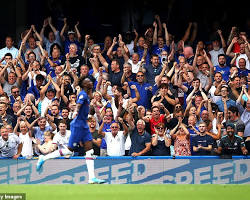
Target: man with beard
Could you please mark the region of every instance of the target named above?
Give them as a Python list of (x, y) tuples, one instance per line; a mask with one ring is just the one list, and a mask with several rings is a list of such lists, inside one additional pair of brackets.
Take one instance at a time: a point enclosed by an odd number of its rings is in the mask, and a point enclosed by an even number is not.
[(228, 121), (225, 123), (230, 123), (234, 124), (236, 129), (236, 133), (238, 136), (243, 137), (245, 128), (245, 126), (239, 115), (239, 111), (237, 107), (233, 106), (230, 106), (228, 109), (227, 116), (228, 114)]
[(235, 126), (232, 124), (227, 124), (226, 129), (226, 131), (227, 135), (223, 136), (220, 141), (218, 145), (217, 153), (220, 154), (228, 156), (237, 155), (247, 155), (248, 153), (247, 148), (246, 150), (245, 144), (242, 138), (236, 135), (235, 134)]
[(230, 71), (230, 67), (228, 66), (226, 66), (226, 56), (224, 54), (220, 54), (219, 53), (218, 58), (219, 65), (214, 66), (214, 72), (217, 73), (215, 72), (220, 72), (222, 74), (223, 80), (228, 81), (229, 81)]

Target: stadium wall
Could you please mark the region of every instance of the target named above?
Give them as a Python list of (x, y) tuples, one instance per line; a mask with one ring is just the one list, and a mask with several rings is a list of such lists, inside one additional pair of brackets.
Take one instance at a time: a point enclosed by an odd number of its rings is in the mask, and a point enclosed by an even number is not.
[[(250, 184), (250, 157), (243, 157), (239, 156), (232, 159), (220, 159), (215, 156), (211, 157), (181, 157), (173, 159), (170, 157), (139, 157), (135, 158), (129, 157), (99, 157), (95, 160), (96, 176), (99, 178), (107, 180), (107, 184)], [(10, 159), (0, 159), (0, 183), (3, 184), (83, 184), (87, 183), (88, 175), (84, 158), (80, 157), (74, 157), (70, 159), (61, 158), (47, 161), (44, 165), (40, 172), (36, 172), (36, 164), (37, 160), (32, 160), (20, 159), (16, 160)]]

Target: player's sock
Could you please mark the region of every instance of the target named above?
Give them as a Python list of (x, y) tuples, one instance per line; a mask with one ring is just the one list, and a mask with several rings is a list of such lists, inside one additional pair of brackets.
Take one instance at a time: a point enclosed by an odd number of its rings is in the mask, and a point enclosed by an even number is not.
[(64, 149), (60, 149), (48, 154), (43, 157), (44, 161), (47, 161), (45, 160), (56, 158), (62, 156), (70, 155), (74, 152), (72, 152), (67, 148), (62, 148)]
[(92, 148), (91, 150), (87, 151), (86, 153), (85, 160), (86, 158), (86, 163), (88, 171), (89, 179), (90, 180), (94, 178), (95, 178), (94, 169), (94, 163), (93, 154), (94, 152)]

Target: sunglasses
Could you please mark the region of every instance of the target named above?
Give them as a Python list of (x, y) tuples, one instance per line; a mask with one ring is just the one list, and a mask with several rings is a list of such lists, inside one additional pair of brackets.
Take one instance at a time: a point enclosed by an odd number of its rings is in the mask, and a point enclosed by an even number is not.
[(164, 128), (162, 127), (157, 127), (158, 130), (164, 130)]
[(137, 77), (144, 77), (144, 75), (137, 75)]
[(117, 126), (111, 126), (111, 128), (115, 129), (119, 127)]

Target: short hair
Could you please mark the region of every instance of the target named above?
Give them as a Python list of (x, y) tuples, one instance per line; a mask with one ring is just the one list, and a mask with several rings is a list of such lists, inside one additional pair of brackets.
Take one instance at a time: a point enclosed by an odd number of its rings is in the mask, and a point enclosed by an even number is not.
[(96, 121), (96, 119), (93, 115), (89, 115), (88, 120), (87, 118), (88, 123), (90, 121), (94, 121), (92, 120)]
[(160, 89), (163, 88), (168, 88), (168, 84), (166, 83), (161, 83), (159, 87)]
[(64, 119), (63, 119), (59, 121), (59, 125), (61, 123), (67, 125), (67, 121)]
[(62, 110), (67, 110), (69, 112), (70, 111), (69, 108), (65, 107), (63, 107)]
[(132, 67), (131, 63), (127, 62), (126, 61), (123, 65), (123, 68), (126, 64), (127, 65), (132, 68)]
[(228, 89), (227, 90), (228, 93), (229, 91), (228, 85), (222, 85), (221, 89), (224, 88)]
[(164, 127), (165, 129), (165, 124), (161, 122), (157, 124), (156, 123), (155, 127)]
[(52, 140), (54, 136), (54, 134), (50, 131), (45, 131), (44, 134), (44, 136), (50, 136)]
[(13, 57), (11, 53), (7, 53), (4, 55), (4, 59), (6, 56), (10, 56), (12, 60)]
[(77, 49), (75, 50), (78, 50), (78, 48), (76, 44), (74, 43), (72, 43), (68, 46), (71, 47), (69, 46), (73, 46)]
[(43, 80), (41, 81), (45, 80), (44, 76), (40, 74), (39, 73), (36, 77), (36, 80)]
[(160, 57), (156, 54), (152, 54), (151, 56), (151, 60), (153, 57)]
[(153, 106), (151, 109), (151, 113), (152, 112), (154, 108), (158, 108), (159, 110), (161, 109), (157, 106)]
[(120, 65), (120, 63), (118, 59), (112, 59), (111, 63), (112, 62), (115, 61), (117, 65), (121, 66)]
[(145, 127), (145, 121), (141, 119), (139, 119), (136, 124), (137, 125), (139, 124), (137, 123), (142, 123)]
[(225, 58), (226, 60), (226, 58), (225, 54), (219, 54), (218, 57), (219, 60), (219, 57), (223, 56)]
[(200, 79), (196, 77), (195, 77), (192, 82), (197, 81), (197, 79), (200, 83)]
[(99, 47), (101, 46), (97, 44), (93, 44), (90, 48), (91, 53), (92, 52), (94, 47), (99, 46)]
[(11, 91), (14, 89), (18, 88), (19, 89), (16, 85), (15, 85), (11, 87)]
[(28, 58), (32, 53), (35, 57), (36, 59), (36, 54), (32, 51), (28, 53)]
[(235, 112), (237, 116), (239, 114), (239, 112), (238, 108), (234, 106), (230, 106), (228, 109), (228, 111), (230, 111), (235, 114)]

